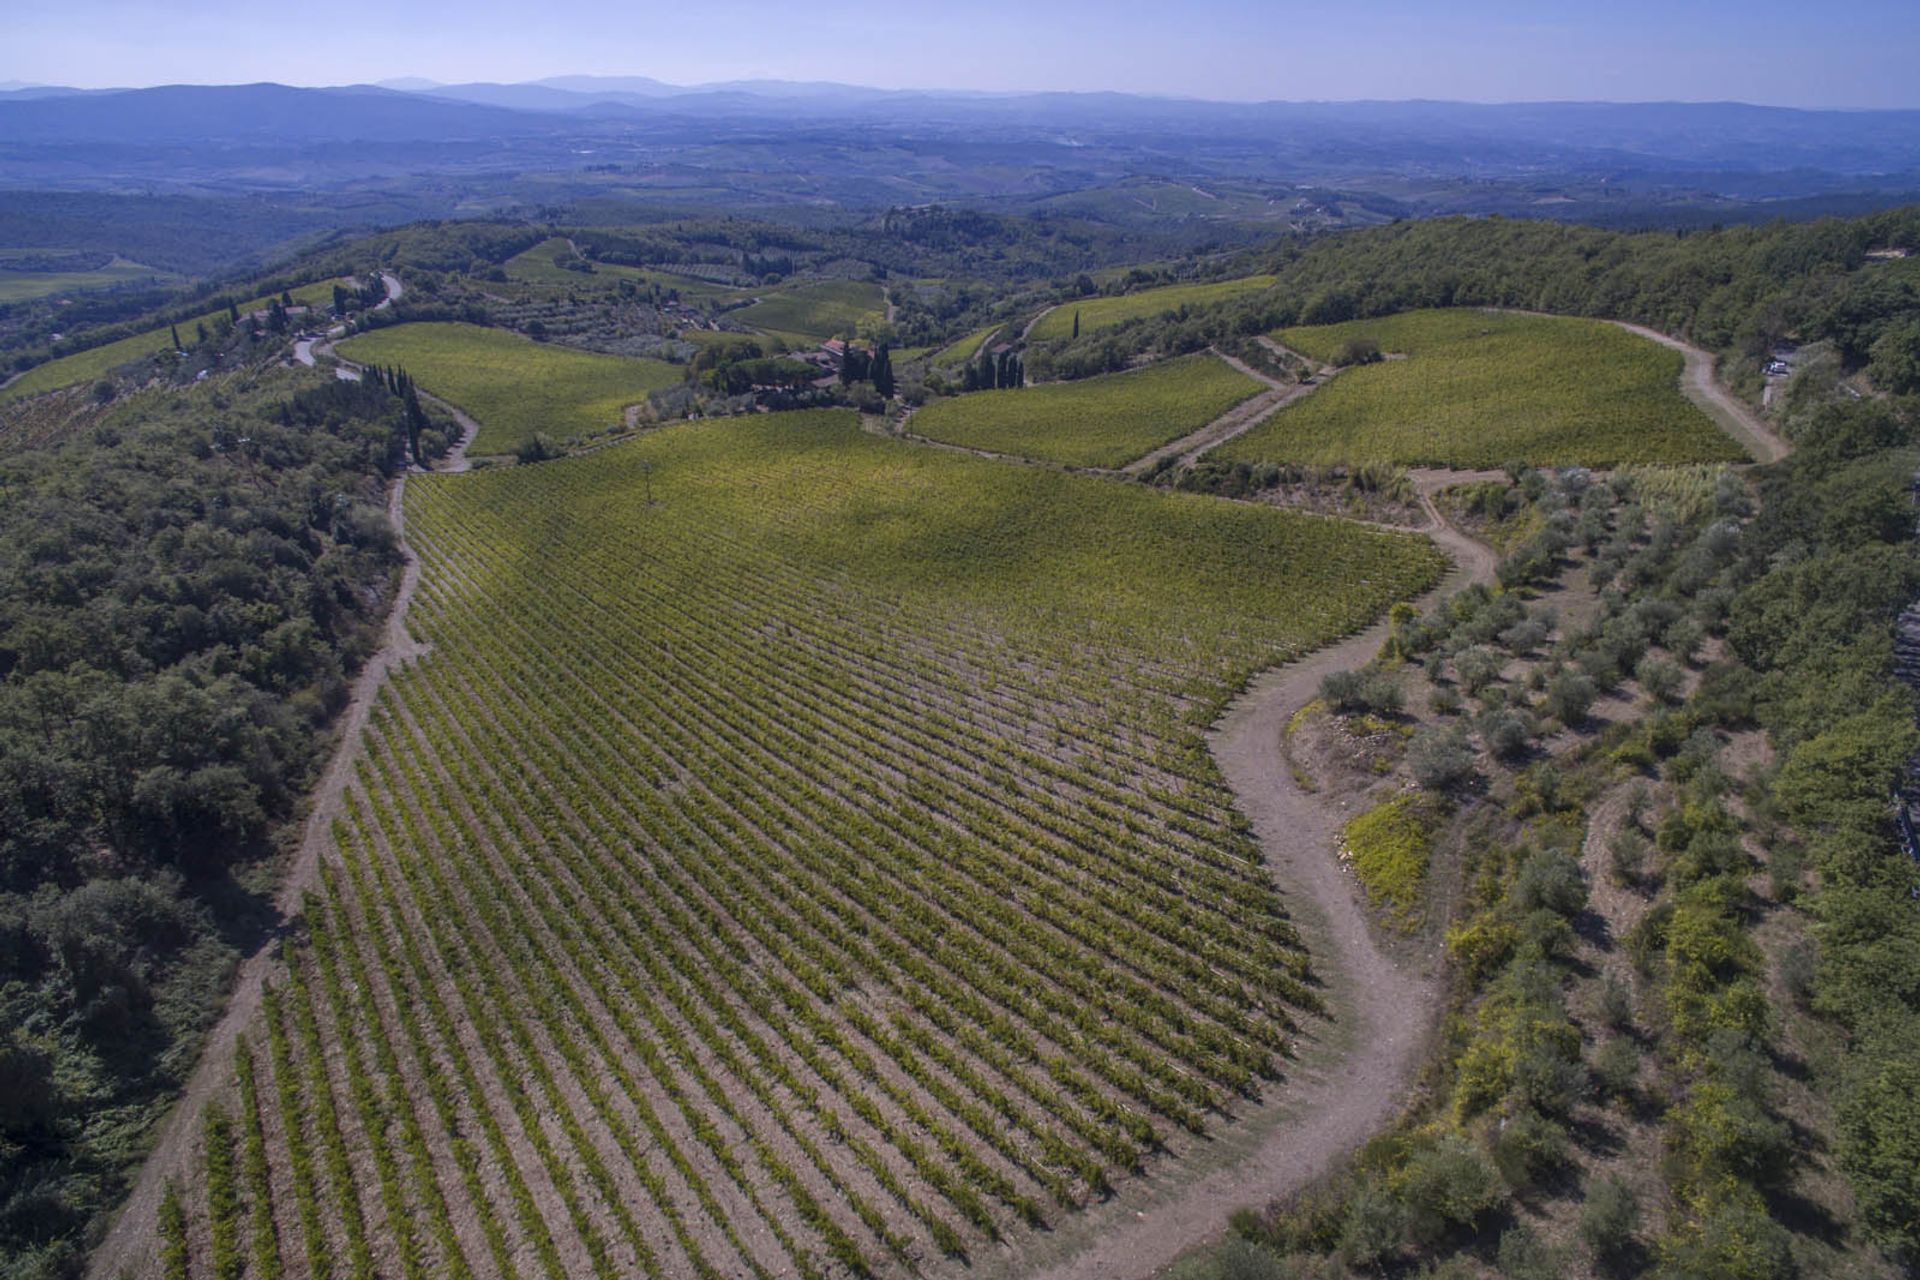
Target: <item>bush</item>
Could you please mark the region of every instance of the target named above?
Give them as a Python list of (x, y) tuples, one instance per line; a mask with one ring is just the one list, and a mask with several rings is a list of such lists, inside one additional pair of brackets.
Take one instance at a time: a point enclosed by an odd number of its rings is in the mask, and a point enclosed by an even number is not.
[(1349, 1202), (1341, 1228), (1337, 1249), (1338, 1256), (1352, 1267), (1373, 1265), (1400, 1248), (1408, 1231), (1408, 1214), (1404, 1205), (1382, 1189), (1369, 1185), (1354, 1195)]
[(1339, 712), (1370, 711), (1387, 715), (1400, 713), (1404, 705), (1404, 691), (1396, 680), (1382, 672), (1370, 669), (1334, 672), (1323, 678), (1320, 688), (1321, 697)]
[(1456, 1229), (1473, 1229), (1499, 1199), (1498, 1175), (1483, 1155), (1462, 1137), (1447, 1135), (1431, 1147), (1416, 1154), (1407, 1164), (1402, 1195), (1408, 1211), (1408, 1229), (1419, 1242), (1434, 1243)]
[(1752, 1193), (1732, 1196), (1708, 1211), (1695, 1227), (1665, 1244), (1662, 1271), (1675, 1276), (1698, 1277), (1702, 1280), (1787, 1280), (1795, 1274), (1789, 1233), (1770, 1217)]
[(1500, 1273), (1506, 1280), (1558, 1280), (1564, 1268), (1564, 1258), (1525, 1226), (1517, 1226), (1503, 1233), (1498, 1245), (1497, 1262)]
[(1463, 700), (1458, 690), (1450, 686), (1438, 686), (1433, 689), (1430, 701), (1432, 712), (1437, 715), (1450, 716), (1461, 714), (1463, 706)]
[(1481, 738), (1490, 754), (1503, 761), (1511, 762), (1523, 758), (1533, 746), (1533, 728), (1524, 714), (1508, 709), (1488, 711), (1479, 717), (1478, 726)]
[(1623, 1035), (1616, 1035), (1602, 1044), (1594, 1059), (1594, 1078), (1601, 1091), (1609, 1097), (1624, 1100), (1631, 1098), (1635, 1090), (1641, 1054), (1631, 1040)]
[(1626, 887), (1638, 885), (1645, 874), (1648, 850), (1648, 843), (1642, 834), (1631, 827), (1624, 826), (1610, 838), (1608, 845), (1608, 869), (1610, 881), (1619, 886)]
[(1648, 657), (1641, 660), (1635, 671), (1635, 678), (1650, 698), (1659, 703), (1668, 704), (1677, 700), (1685, 678), (1678, 665), (1667, 659), (1656, 657)]
[(542, 433), (536, 433), (516, 448), (513, 453), (518, 463), (531, 464), (553, 459), (561, 455), (561, 451), (548, 436)]
[(1546, 707), (1552, 715), (1564, 725), (1570, 728), (1577, 726), (1585, 721), (1598, 695), (1595, 681), (1588, 676), (1573, 672), (1564, 672), (1549, 682), (1545, 694)]
[(1475, 645), (1456, 655), (1453, 662), (1456, 677), (1461, 686), (1469, 694), (1476, 694), (1496, 680), (1499, 676), (1504, 664), (1499, 655), (1491, 649), (1480, 645)]
[(1456, 726), (1446, 727), (1428, 726), (1415, 733), (1409, 744), (1407, 759), (1412, 775), (1421, 787), (1434, 791), (1443, 791), (1462, 785), (1474, 775), (1474, 757), (1463, 732)]
[(1170, 1280), (1288, 1280), (1295, 1274), (1284, 1261), (1251, 1241), (1231, 1235), (1199, 1258), (1176, 1268), (1170, 1275)]
[[(1499, 1130), (1493, 1144), (1493, 1161), (1508, 1185), (1516, 1191), (1523, 1191), (1537, 1186), (1550, 1175), (1567, 1163), (1570, 1153), (1570, 1142), (1565, 1129), (1557, 1122), (1531, 1110), (1524, 1110), (1506, 1121)], [(1503, 1269), (1505, 1245), (1502, 1241)]]
[(1570, 920), (1586, 908), (1588, 900), (1588, 888), (1580, 864), (1572, 855), (1560, 850), (1542, 850), (1534, 853), (1523, 863), (1509, 893), (1510, 902), (1523, 911), (1545, 909)]
[(1634, 1004), (1631, 986), (1617, 975), (1609, 974), (1604, 977), (1599, 988), (1595, 1011), (1598, 1019), (1603, 1025), (1612, 1030), (1624, 1030), (1632, 1025), (1634, 1013)]
[(1635, 1195), (1624, 1179), (1616, 1175), (1609, 1175), (1590, 1184), (1577, 1228), (1578, 1236), (1600, 1267), (1616, 1268), (1632, 1254), (1639, 1225), (1639, 1206)]

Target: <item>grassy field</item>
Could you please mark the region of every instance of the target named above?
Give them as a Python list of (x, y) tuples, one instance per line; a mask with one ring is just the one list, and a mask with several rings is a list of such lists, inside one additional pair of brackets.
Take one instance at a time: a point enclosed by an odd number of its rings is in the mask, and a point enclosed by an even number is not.
[[(98, 379), (113, 369), (168, 349), (171, 340), (170, 327), (162, 326), (137, 335), (67, 356), (34, 367), (0, 392), (1, 403)], [(333, 278), (289, 290), (295, 301), (312, 305), (331, 304)], [(196, 323), (211, 325), (227, 314), (226, 306), (177, 322), (183, 341), (192, 342)], [(272, 299), (264, 296), (238, 304), (241, 313), (268, 307)]]
[(1141, 317), (1155, 316), (1187, 306), (1207, 305), (1265, 289), (1274, 284), (1274, 277), (1262, 275), (1208, 283), (1171, 285), (1113, 297), (1092, 298), (1060, 305), (1044, 315), (1028, 335), (1035, 341), (1069, 337), (1072, 333), (1074, 314), (1079, 313), (1081, 333), (1086, 333)]
[(762, 294), (763, 301), (730, 313), (731, 318), (787, 340), (791, 345), (803, 345), (839, 335), (852, 335), (862, 323), (876, 323), (884, 318), (886, 303), (881, 285), (863, 281), (828, 281)]
[(1459, 467), (1497, 467), (1514, 460), (1538, 465), (1707, 462), (1744, 459), (1745, 453), (1679, 392), (1681, 355), (1600, 321), (1454, 310), (1413, 312), (1381, 319), (1282, 331), (1278, 340), (1317, 359), (1331, 360), (1350, 339), (1366, 338), (1405, 358), (1352, 368), (1210, 456), (1251, 462), (1424, 464)]
[(1198, 354), (1119, 374), (1015, 390), (985, 391), (931, 402), (911, 418), (911, 431), (939, 441), (1071, 465), (1117, 467), (1165, 443), (1195, 431), (1263, 388), (1212, 355)]
[[(1436, 579), (1442, 564), (1425, 540), (1287, 512), (995, 463), (865, 435), (847, 412), (678, 425), (588, 458), (408, 482), (408, 530), (424, 570), (408, 622), (432, 651), (394, 674), (376, 705), (318, 900), (240, 1055), (235, 1133), (209, 1128), (211, 1158), (169, 1236), (252, 1243), (263, 1274), (344, 1274), (352, 1255), (411, 1258), (424, 1275), (911, 1276), (952, 1257), (1037, 1245), (1051, 1224), (1148, 1166), (1164, 1142), (1225, 1125), (1290, 1044), (1289, 1012), (1315, 999), (1304, 954), (1197, 726), (1248, 672), (1348, 631)], [(279, 1212), (245, 1212), (237, 1182), (272, 1188)]]
[(342, 355), (362, 363), (397, 365), (407, 369), (424, 389), (461, 407), (482, 425), (472, 450), (480, 455), (507, 453), (542, 432), (562, 441), (620, 424), (625, 406), (645, 401), (650, 392), (679, 382), (681, 371), (662, 361), (601, 355), (534, 341), (508, 331), (448, 323), (424, 323), (375, 330), (338, 344)]
[(22, 257), (68, 257), (59, 250), (34, 250), (14, 251), (0, 250), (0, 304), (14, 303), (57, 294), (104, 288), (132, 282), (168, 283), (178, 279), (170, 273), (119, 257), (101, 267), (85, 270), (57, 271), (19, 271), (10, 269), (9, 262)]

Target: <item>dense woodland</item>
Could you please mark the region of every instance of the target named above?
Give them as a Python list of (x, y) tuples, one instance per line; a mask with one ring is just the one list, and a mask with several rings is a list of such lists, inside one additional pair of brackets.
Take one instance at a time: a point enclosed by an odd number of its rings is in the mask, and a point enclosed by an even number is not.
[(352, 674), (376, 644), (400, 558), (382, 503), (382, 481), (405, 460), (405, 407), (384, 386), (270, 372), (257, 380), (147, 393), (59, 443), (0, 455), (0, 1027), (0, 1253), (7, 1275), (63, 1274), (77, 1266), (82, 1229), (118, 1192), (155, 1112), (190, 1069), (200, 1032), (219, 1010), (234, 962), (272, 923), (272, 877)]

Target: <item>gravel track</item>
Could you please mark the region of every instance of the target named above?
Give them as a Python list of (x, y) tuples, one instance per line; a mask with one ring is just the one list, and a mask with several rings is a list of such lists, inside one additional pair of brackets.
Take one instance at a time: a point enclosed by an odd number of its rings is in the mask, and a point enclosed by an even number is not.
[[(1232, 1212), (1289, 1193), (1325, 1172), (1392, 1119), (1405, 1102), (1441, 999), (1434, 973), (1390, 957), (1376, 941), (1355, 883), (1334, 858), (1335, 839), (1346, 814), (1297, 787), (1282, 756), (1283, 733), (1293, 713), (1317, 696), (1325, 675), (1362, 664), (1373, 656), (1387, 633), (1385, 622), (1257, 678), (1209, 733), (1210, 748), (1257, 834), (1267, 861), (1329, 983), (1333, 1022), (1327, 1045), (1336, 1059), (1279, 1087), (1268, 1105), (1285, 1108), (1291, 1123), (1273, 1123), (1245, 1156), (1183, 1186), (1169, 1185), (1127, 1218), (1114, 1218), (1077, 1254), (1040, 1274), (1042, 1280), (1109, 1280), (1150, 1276), (1222, 1233)], [(1492, 549), (1444, 523), (1430, 495), (1461, 477), (1440, 470), (1415, 475), (1433, 539), (1455, 559), (1456, 569), (1419, 603), (1423, 608), (1447, 592), (1491, 579), (1498, 558)]]

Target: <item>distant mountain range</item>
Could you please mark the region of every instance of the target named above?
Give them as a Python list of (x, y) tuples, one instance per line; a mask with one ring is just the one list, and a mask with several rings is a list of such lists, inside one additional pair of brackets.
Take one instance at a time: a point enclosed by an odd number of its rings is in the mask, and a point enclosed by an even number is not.
[(1695, 171), (1786, 172), (1803, 169), (1842, 175), (1895, 175), (1920, 169), (1920, 111), (1814, 111), (1730, 103), (1528, 103), (1488, 105), (1433, 101), (1229, 103), (1111, 93), (983, 93), (883, 90), (827, 83), (748, 81), (678, 87), (645, 77), (562, 76), (534, 82), (443, 85), (421, 80), (327, 88), (296, 88), (272, 83), (86, 91), (35, 85), (0, 92), (0, 149), (94, 142), (106, 145), (468, 141), (573, 136), (615, 139), (679, 132), (698, 142), (718, 123), (788, 128), (836, 123), (898, 129), (903, 135), (972, 129), (987, 137), (1053, 132), (1069, 143), (1155, 137), (1271, 144), (1278, 154), (1303, 158), (1357, 151), (1377, 168), (1431, 172), (1513, 174), (1542, 169), (1642, 167)]
[[(87, 196), (86, 215), (103, 227), (137, 222), (140, 215), (99, 202), (162, 195), (210, 202), (207, 219), (255, 206), (270, 227), (368, 227), (423, 217), (487, 215), (627, 220), (640, 209), (747, 212), (811, 223), (857, 219), (886, 206), (940, 203), (1013, 214), (1032, 212), (1141, 230), (1183, 246), (1445, 213), (1536, 215), (1620, 226), (1666, 226), (1859, 210), (1914, 199), (1920, 190), (1920, 111), (1815, 111), (1726, 103), (1219, 102), (1114, 93), (1001, 93), (887, 90), (828, 83), (749, 81), (679, 86), (644, 77), (563, 76), (522, 83), (442, 84), (419, 79), (323, 88), (262, 84), (87, 90), (23, 83), (0, 89), (0, 244), (31, 193)], [(32, 207), (30, 229), (47, 225), (44, 200)], [(86, 247), (120, 248), (104, 231)]]

